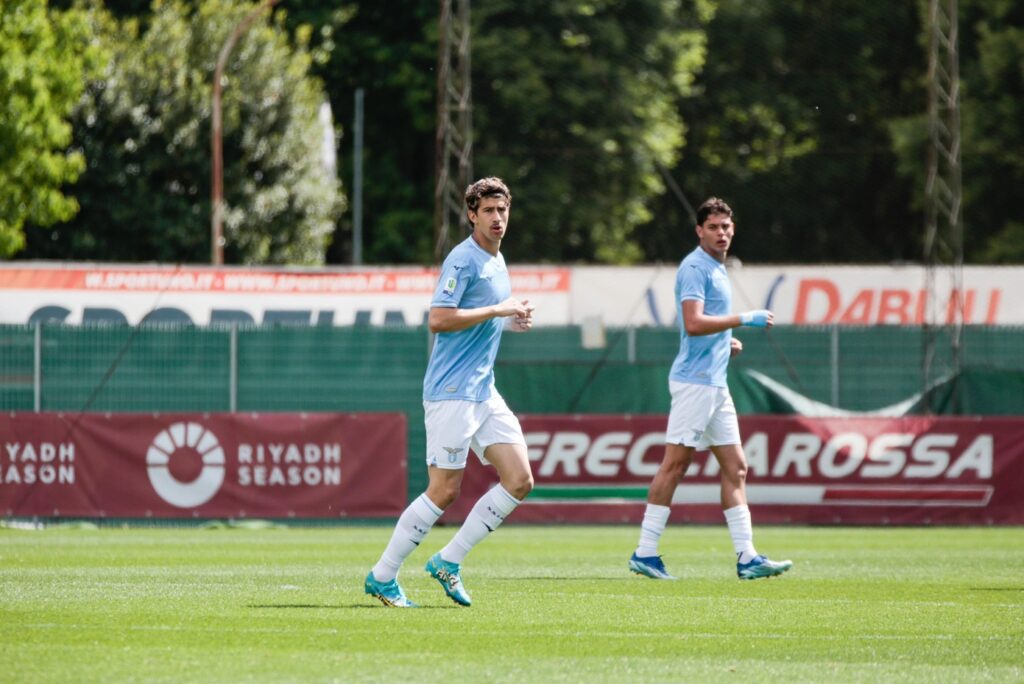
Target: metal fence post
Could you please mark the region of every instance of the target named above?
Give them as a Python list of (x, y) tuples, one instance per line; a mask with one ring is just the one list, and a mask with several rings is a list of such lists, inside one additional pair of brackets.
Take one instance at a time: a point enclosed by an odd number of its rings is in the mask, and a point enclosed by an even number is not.
[(237, 410), (237, 404), (238, 358), (237, 342), (238, 334), (238, 326), (237, 321), (232, 321), (230, 330), (229, 341), (229, 411), (234, 414)]
[(41, 413), (42, 377), (42, 321), (36, 321), (34, 332), (33, 375), (34, 407), (34, 413)]
[(830, 331), (830, 355), (831, 377), (831, 404), (835, 407), (839, 408), (839, 384), (840, 380), (839, 369), (839, 356), (840, 352), (839, 339), (839, 325), (833, 324)]

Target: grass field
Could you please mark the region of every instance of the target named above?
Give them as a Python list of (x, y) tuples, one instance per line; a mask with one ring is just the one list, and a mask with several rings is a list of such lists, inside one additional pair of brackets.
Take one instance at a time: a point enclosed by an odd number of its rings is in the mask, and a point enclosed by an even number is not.
[(468, 681), (702, 682), (805, 681), (1021, 682), (1024, 678), (1024, 528), (897, 529), (755, 527), (758, 549), (774, 557), (794, 559), (795, 568), (781, 579), (737, 581), (726, 527), (670, 527), (661, 547), (668, 567), (681, 581), (653, 581), (628, 573), (625, 564), (638, 536), (633, 527), (536, 527), (507, 525), (470, 554), (462, 576), (475, 601), (471, 608), (456, 607), (421, 569), (425, 560), (454, 534), (454, 527), (437, 527), (407, 563), (399, 579), (420, 610), (387, 609), (362, 593), (362, 580), (390, 536), (390, 527), (235, 529), (0, 529), (0, 682)]

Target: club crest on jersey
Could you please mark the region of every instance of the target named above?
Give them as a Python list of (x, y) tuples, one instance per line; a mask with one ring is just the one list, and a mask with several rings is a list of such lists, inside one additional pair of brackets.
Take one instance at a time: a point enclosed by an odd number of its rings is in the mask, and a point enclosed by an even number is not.
[(446, 294), (452, 295), (456, 289), (457, 281), (455, 277), (449, 277), (445, 282), (442, 291)]

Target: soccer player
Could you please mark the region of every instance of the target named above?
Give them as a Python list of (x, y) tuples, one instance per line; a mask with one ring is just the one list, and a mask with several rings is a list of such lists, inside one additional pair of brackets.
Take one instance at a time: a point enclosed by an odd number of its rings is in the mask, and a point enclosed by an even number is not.
[(511, 203), (511, 192), (500, 179), (492, 177), (480, 179), (467, 188), (464, 199), (473, 233), (450, 252), (443, 265), (430, 307), (427, 325), (436, 338), (425, 376), (423, 393), (426, 434), (427, 489), (402, 512), (388, 545), (365, 579), (364, 591), (392, 607), (415, 607), (396, 580), (403, 561), (421, 542), (446, 508), (457, 498), (471, 447), (482, 463), (494, 466), (501, 481), (478, 500), (451, 542), (428, 560), (424, 569), (440, 583), (447, 595), (459, 605), (470, 606), (471, 598), (462, 583), (460, 567), (468, 552), (498, 527), (533, 489), (533, 478), (521, 425), (495, 388), (493, 368), (503, 329), (524, 333), (532, 327), (532, 306), (511, 296), (510, 278), (499, 248), (507, 230)]
[(667, 572), (657, 547), (669, 517), (673, 495), (696, 450), (710, 448), (719, 463), (721, 472), (721, 503), (737, 557), (737, 575), (744, 580), (779, 575), (791, 568), (792, 561), (773, 562), (755, 550), (745, 487), (747, 464), (741, 443), (736, 412), (726, 381), (728, 359), (742, 350), (742, 343), (732, 337), (731, 329), (741, 326), (770, 328), (774, 322), (772, 311), (758, 310), (740, 314), (731, 314), (731, 288), (724, 263), (735, 231), (731, 209), (723, 200), (711, 197), (698, 208), (696, 231), (700, 244), (682, 260), (676, 275), (675, 300), (681, 308), (680, 348), (669, 373), (671, 403), (664, 458), (650, 486), (639, 543), (628, 564), (630, 571), (655, 579), (676, 579)]

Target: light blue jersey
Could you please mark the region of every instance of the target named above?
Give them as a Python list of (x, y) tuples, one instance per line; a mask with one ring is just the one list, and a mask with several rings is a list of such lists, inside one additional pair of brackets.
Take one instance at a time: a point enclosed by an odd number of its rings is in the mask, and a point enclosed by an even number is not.
[[(456, 332), (443, 332), (436, 335), (434, 345), (425, 376), (423, 397), (424, 401), (455, 400), (485, 401), (491, 396), (494, 384), (493, 368), (505, 322), (500, 316)], [(511, 285), (508, 272), (502, 255), (493, 256), (477, 244), (471, 236), (453, 249), (443, 263), (440, 278), (431, 302), (431, 307), (469, 309), (498, 304), (511, 296)]]
[[(704, 336), (688, 336), (684, 325), (680, 325), (680, 348), (671, 368), (669, 379), (679, 382), (723, 387), (727, 387), (726, 377), (727, 367), (731, 352), (731, 330)], [(683, 259), (677, 272), (675, 287), (675, 304), (680, 308), (683, 301), (695, 300), (704, 302), (704, 312), (709, 315), (728, 315), (731, 311), (731, 287), (725, 267), (699, 246)]]

